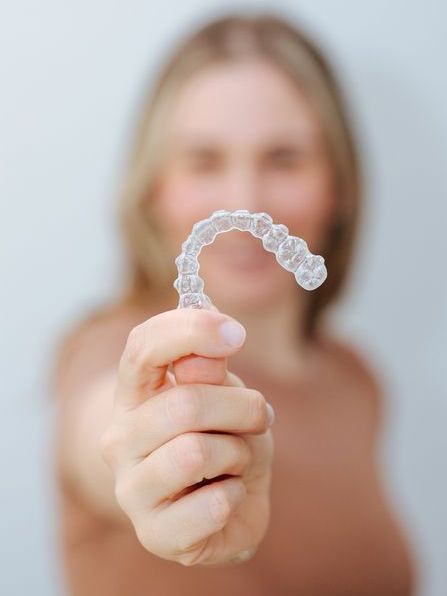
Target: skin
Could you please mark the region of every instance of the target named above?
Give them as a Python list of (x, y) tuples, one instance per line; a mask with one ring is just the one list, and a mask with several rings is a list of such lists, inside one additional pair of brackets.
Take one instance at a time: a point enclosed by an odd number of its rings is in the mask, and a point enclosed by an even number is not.
[[(158, 218), (169, 223), (166, 229), (171, 246), (177, 245), (186, 237), (195, 221), (205, 218), (216, 208), (246, 208), (252, 211), (268, 211), (275, 221), (285, 223), (291, 232), (306, 237), (312, 247), (321, 246), (333, 206), (331, 169), (317, 119), (302, 96), (276, 69), (259, 60), (206, 69), (191, 78), (181, 93), (168, 124), (165, 165), (161, 171), (155, 202)], [(143, 480), (137, 485), (121, 478), (115, 468), (118, 499), (133, 521), (141, 541), (151, 552), (189, 564), (200, 562), (223, 562), (245, 549), (256, 549), (267, 528), (269, 483), (272, 454), (271, 432), (253, 442), (251, 427), (238, 437), (239, 453), (235, 460), (235, 433), (240, 433), (248, 405), (241, 406), (233, 425), (219, 426), (218, 400), (204, 399), (202, 405), (210, 413), (199, 416), (213, 421), (212, 427), (232, 434), (218, 435), (203, 433), (188, 436), (190, 441), (208, 441), (208, 446), (191, 444), (196, 450), (216, 460), (212, 474), (201, 459), (177, 488), (176, 493), (199, 481), (227, 472), (240, 476), (211, 484), (193, 492), (173, 505), (165, 500), (174, 487), (165, 486), (150, 514), (157, 522), (138, 516), (127, 505), (147, 496), (151, 486), (159, 486), (151, 477), (168, 477), (178, 434), (209, 428), (173, 428), (156, 443), (144, 445), (150, 464), (139, 467)], [(226, 235), (201, 254), (201, 272), (210, 290), (230, 312), (235, 308), (256, 310), (258, 317), (277, 309), (280, 295), (294, 296), (298, 294), (294, 277), (281, 269), (256, 238), (242, 232)], [(159, 390), (161, 402), (174, 395), (180, 404), (185, 401), (185, 382), (191, 394), (191, 377), (204, 383), (222, 383), (224, 368), (214, 376), (214, 363), (209, 362), (211, 343), (199, 345), (194, 342), (203, 313), (187, 313), (189, 324), (182, 323), (184, 313), (173, 310), (169, 316), (152, 319), (137, 332), (144, 336), (123, 353), (117, 391), (117, 402), (124, 391), (123, 380), (130, 365), (128, 351), (133, 350), (139, 363), (139, 348), (149, 346), (150, 357), (141, 356), (142, 367), (155, 381), (142, 380), (147, 398), (152, 390)], [(176, 365), (182, 365), (181, 387), (169, 385), (161, 373), (151, 372), (151, 355), (164, 367), (184, 356), (189, 357)], [(223, 517), (221, 536), (210, 518), (203, 518), (202, 511), (218, 496), (227, 512)], [(277, 356), (284, 363), (297, 354), (286, 346)], [(249, 484), (253, 463), (262, 461), (262, 473), (255, 469), (256, 486)], [(181, 519), (188, 528), (193, 528), (200, 534), (181, 536)], [(131, 445), (137, 433), (132, 426), (122, 443)], [(105, 445), (116, 445), (113, 430), (106, 434)], [(157, 416), (147, 416), (152, 428), (157, 428)], [(177, 452), (187, 454), (194, 450), (186, 445)], [(206, 387), (207, 397), (216, 393), (215, 387)], [(179, 538), (184, 546), (183, 556), (176, 545)], [(146, 409), (155, 407), (155, 400), (149, 400)], [(241, 388), (232, 388), (230, 392), (241, 395)], [(165, 340), (165, 350), (155, 342)], [(235, 514), (235, 503), (243, 503)], [(189, 468), (187, 461), (177, 469)], [(197, 400), (197, 386), (191, 400)], [(189, 354), (207, 356), (200, 359)], [(124, 496), (119, 488), (125, 486)]]
[[(145, 313), (122, 313), (85, 340), (103, 362), (92, 365), (99, 372), (86, 382), (86, 358), (80, 351), (71, 373), (60, 380), (59, 389), (66, 397), (60, 420), (58, 450), (60, 468), (96, 512), (134, 532), (143, 548), (163, 559), (191, 567), (229, 565), (240, 552), (261, 553), (246, 566), (246, 581), (232, 586), (234, 593), (270, 594), (280, 587), (303, 585), (303, 593), (328, 594), (340, 585), (340, 593), (409, 594), (409, 566), (404, 544), (383, 499), (374, 463), (381, 395), (373, 375), (353, 350), (326, 336), (310, 342), (294, 333), (302, 320), (307, 295), (256, 238), (245, 232), (222, 234), (200, 254), (200, 273), (218, 311), (176, 310), (176, 303), (149, 305)], [(275, 222), (287, 225), (290, 233), (304, 238), (314, 254), (322, 247), (336, 204), (333, 172), (316, 115), (300, 92), (273, 66), (257, 60), (211, 67), (192, 76), (178, 95), (165, 137), (164, 161), (152, 199), (174, 254), (195, 223), (219, 208), (269, 212)], [(361, 585), (352, 579), (352, 553), (343, 542), (351, 527), (353, 537), (359, 526), (380, 555), (376, 572), (369, 555), (357, 563)], [(254, 373), (249, 375), (253, 386), (245, 386), (243, 372), (261, 370), (274, 388), (294, 383), (302, 389), (289, 400), (282, 399), (281, 390), (271, 390), (267, 399), (279, 414), (270, 430), (267, 419), (267, 401)], [(231, 347), (219, 336), (219, 324), (230, 319), (242, 323), (246, 334), (242, 344)], [(277, 548), (285, 540), (284, 527), (295, 536), (294, 550)], [(367, 494), (346, 506), (345, 493)], [(339, 557), (333, 559), (324, 545), (338, 545)], [(270, 525), (272, 488), (277, 516)], [(262, 544), (268, 530), (272, 541), (263, 553)], [(344, 438), (353, 435), (356, 446), (354, 452)], [(299, 536), (307, 536), (306, 547), (301, 553)], [(365, 590), (369, 571), (371, 578), (372, 592)], [(319, 531), (326, 538), (312, 547)], [(362, 511), (370, 511), (366, 529)], [(305, 478), (298, 470), (315, 470)], [(274, 486), (271, 481), (275, 461), (277, 466)], [(125, 554), (117, 547), (117, 561)]]
[[(141, 543), (151, 552), (186, 565), (226, 562), (243, 550), (255, 547), (263, 537), (268, 523), (270, 474), (273, 446), (264, 396), (256, 390), (245, 388), (240, 380), (226, 371), (226, 357), (243, 344), (244, 336), (233, 346), (220, 333), (221, 324), (227, 322), (244, 331), (236, 321), (221, 313), (184, 309), (167, 311), (155, 316), (132, 330), (120, 361), (114, 408), (114, 420), (101, 438), (102, 453), (115, 472), (117, 500), (132, 521)], [(204, 366), (200, 385), (191, 383), (190, 353), (199, 355)], [(226, 473), (232, 476), (179, 496), (188, 486)], [(166, 374), (169, 362), (175, 362), (173, 374)], [(218, 433), (203, 432), (212, 429)]]
[[(190, 232), (194, 222), (209, 216), (214, 209), (244, 209), (269, 212), (275, 222), (287, 225), (290, 233), (305, 238), (311, 250), (316, 254), (322, 246), (335, 206), (332, 168), (317, 117), (296, 87), (274, 67), (259, 60), (211, 67), (198, 73), (186, 83), (177, 101), (166, 132), (165, 160), (154, 199), (157, 214), (162, 222), (167, 221), (166, 233), (172, 246), (178, 247)], [(283, 293), (297, 298), (296, 283), (292, 276), (278, 266), (272, 254), (265, 251), (260, 241), (247, 233), (234, 230), (231, 234), (222, 234), (200, 254), (200, 265), (209, 295), (216, 296), (224, 311), (262, 310), (278, 300)]]

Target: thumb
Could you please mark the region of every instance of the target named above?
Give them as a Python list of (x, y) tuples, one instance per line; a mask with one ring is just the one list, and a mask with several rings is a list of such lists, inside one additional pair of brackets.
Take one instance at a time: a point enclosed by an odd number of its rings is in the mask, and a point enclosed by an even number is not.
[[(180, 358), (172, 363), (173, 373), (176, 384), (198, 383), (235, 386), (245, 386), (241, 379), (227, 370), (227, 357), (212, 358), (191, 354)], [(208, 309), (220, 312), (218, 308), (212, 303)]]
[[(222, 383), (225, 386), (242, 387), (246, 387), (246, 386), (242, 379), (234, 373), (230, 372), (231, 371), (226, 370), (225, 377)], [(213, 304), (212, 303), (210, 309), (217, 311), (215, 312), (220, 312), (218, 308)]]

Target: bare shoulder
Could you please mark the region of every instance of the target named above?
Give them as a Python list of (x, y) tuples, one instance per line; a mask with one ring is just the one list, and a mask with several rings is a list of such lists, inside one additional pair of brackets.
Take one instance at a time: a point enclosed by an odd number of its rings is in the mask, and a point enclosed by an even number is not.
[(89, 314), (80, 322), (69, 327), (61, 336), (55, 349), (52, 375), (50, 380), (53, 397), (65, 397), (72, 394), (77, 394), (103, 372), (116, 368), (131, 329), (151, 316), (151, 311), (133, 307), (112, 306)]
[(367, 354), (365, 349), (351, 341), (333, 334), (328, 333), (321, 337), (320, 341), (324, 347), (325, 352), (329, 355), (332, 362), (335, 365), (345, 381), (358, 395), (364, 396), (364, 400), (367, 404), (373, 418), (374, 426), (377, 427), (381, 422), (384, 400), (384, 391), (381, 378), (378, 370), (374, 365), (371, 358)]

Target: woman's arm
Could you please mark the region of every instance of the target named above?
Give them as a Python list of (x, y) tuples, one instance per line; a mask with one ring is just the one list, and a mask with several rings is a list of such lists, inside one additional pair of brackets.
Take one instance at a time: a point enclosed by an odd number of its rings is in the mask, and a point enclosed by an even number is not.
[[(267, 402), (262, 394), (227, 375), (226, 358), (241, 348), (245, 335), (240, 325), (225, 314), (208, 310), (175, 309), (158, 314), (132, 328), (126, 335), (124, 350), (120, 349), (117, 365), (103, 369), (95, 359), (105, 357), (97, 343), (78, 345), (69, 365), (58, 367), (57, 392), (60, 398), (57, 420), (57, 466), (71, 485), (98, 513), (116, 521), (128, 519), (144, 547), (158, 556), (186, 565), (230, 563), (242, 552), (253, 554), (266, 531), (269, 520), (269, 498), (273, 444)], [(177, 384), (177, 377), (188, 376), (196, 373), (196, 382)], [(166, 373), (172, 361), (175, 375)], [(191, 367), (193, 353), (196, 364)]]
[(89, 328), (82, 331), (70, 347), (69, 355), (60, 356), (54, 372), (52, 389), (56, 404), (53, 452), (57, 475), (64, 480), (79, 497), (101, 515), (114, 522), (129, 525), (130, 521), (116, 501), (112, 472), (102, 457), (99, 448), (99, 439), (111, 416), (116, 378), (116, 369), (128, 332), (131, 327), (130, 323), (109, 320), (92, 324)]
[(99, 439), (106, 426), (111, 413), (116, 374), (113, 369), (100, 374), (85, 387), (78, 395), (65, 399), (61, 395), (55, 420), (54, 451), (56, 471), (80, 497), (99, 514), (114, 522), (129, 524), (129, 520), (117, 503), (114, 491), (114, 483), (111, 471), (102, 458), (99, 448)]

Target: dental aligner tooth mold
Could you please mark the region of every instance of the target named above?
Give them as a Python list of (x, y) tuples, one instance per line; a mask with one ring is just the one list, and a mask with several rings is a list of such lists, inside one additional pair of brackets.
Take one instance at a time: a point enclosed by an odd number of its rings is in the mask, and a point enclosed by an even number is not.
[(182, 244), (182, 253), (174, 260), (178, 270), (178, 276), (173, 284), (179, 295), (179, 302), (177, 308), (189, 308), (208, 309), (212, 307), (212, 301), (204, 292), (204, 281), (198, 274), (200, 266), (198, 260), (202, 247), (213, 243), (217, 235), (235, 229), (249, 232), (261, 241), (265, 250), (274, 253), (279, 264), (285, 269), (293, 273), (298, 284), (303, 288), (310, 291), (319, 287), (327, 279), (327, 270), (322, 256), (312, 254), (308, 248), (307, 243), (301, 238), (290, 235), (287, 226), (274, 223), (270, 215), (264, 212), (252, 213), (244, 209), (234, 211), (220, 210), (214, 211), (211, 216), (194, 224), (190, 235)]

